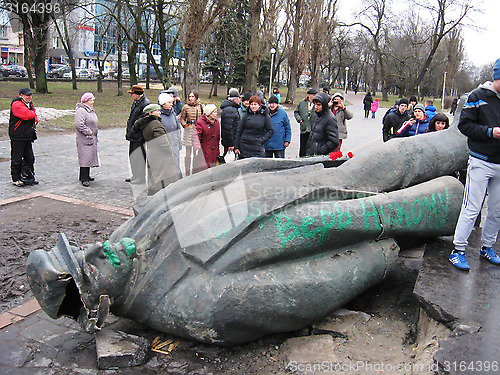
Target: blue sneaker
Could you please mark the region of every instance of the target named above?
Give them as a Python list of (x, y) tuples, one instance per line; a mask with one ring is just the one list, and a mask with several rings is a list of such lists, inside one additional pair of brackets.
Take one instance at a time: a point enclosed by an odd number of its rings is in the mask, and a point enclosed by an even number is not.
[(493, 248), (494, 247), (484, 247), (480, 250), (480, 254), (482, 258), (483, 257), (487, 259), (492, 263), (496, 265), (499, 265), (500, 263), (500, 258), (496, 253)]
[(465, 253), (464, 251), (458, 251), (460, 252), (451, 253), (449, 259), (452, 264), (456, 267), (462, 270), (466, 270), (466, 271), (470, 270), (470, 267), (466, 260)]

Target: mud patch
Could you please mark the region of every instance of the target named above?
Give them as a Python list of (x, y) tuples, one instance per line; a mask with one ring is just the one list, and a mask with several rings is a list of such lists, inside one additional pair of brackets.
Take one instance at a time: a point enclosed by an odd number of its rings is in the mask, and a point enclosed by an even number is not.
[(113, 230), (127, 220), (128, 216), (118, 214), (80, 205), (76, 205), (40, 197), (0, 206), (0, 314), (13, 307), (33, 297), (29, 289), (25, 271), (26, 260), (30, 252), (37, 249), (48, 250), (54, 246), (59, 232), (65, 233), (68, 238), (80, 245), (106, 240)]

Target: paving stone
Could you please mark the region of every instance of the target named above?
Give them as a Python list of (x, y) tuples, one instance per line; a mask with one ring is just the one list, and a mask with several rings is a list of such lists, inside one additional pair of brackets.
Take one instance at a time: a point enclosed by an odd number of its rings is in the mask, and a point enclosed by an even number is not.
[(143, 338), (118, 331), (114, 331), (109, 329), (104, 329), (95, 333), (98, 369), (108, 369), (116, 367), (127, 367), (140, 365), (144, 363), (145, 358), (150, 342)]
[(23, 317), (27, 317), (29, 315), (41, 309), (38, 303), (35, 299), (33, 299), (9, 311), (12, 314), (18, 315)]

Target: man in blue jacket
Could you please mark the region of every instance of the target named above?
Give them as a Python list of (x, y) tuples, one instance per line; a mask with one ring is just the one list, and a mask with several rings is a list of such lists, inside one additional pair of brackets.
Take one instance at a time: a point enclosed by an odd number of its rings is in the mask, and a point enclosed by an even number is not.
[(268, 99), (268, 105), (274, 131), (272, 136), (265, 144), (265, 157), (270, 158), (285, 158), (285, 148), (289, 146), (291, 139), (291, 128), (288, 116), (285, 110), (279, 106), (277, 97), (273, 95)]
[(459, 218), (455, 229), (454, 242), (455, 248), (450, 255), (449, 259), (454, 266), (467, 272), (470, 268), (465, 256), (466, 247), (476, 219), (481, 210), (482, 204), (487, 192), (488, 194), (488, 212), (482, 232), (482, 247), (479, 255), (496, 265), (500, 265), (500, 258), (493, 248), (500, 229), (500, 58), (494, 64), (493, 77), (493, 82), (486, 82), (470, 93), (460, 116), (458, 127), (461, 132), (468, 137), (469, 155), (469, 161), (463, 202)]

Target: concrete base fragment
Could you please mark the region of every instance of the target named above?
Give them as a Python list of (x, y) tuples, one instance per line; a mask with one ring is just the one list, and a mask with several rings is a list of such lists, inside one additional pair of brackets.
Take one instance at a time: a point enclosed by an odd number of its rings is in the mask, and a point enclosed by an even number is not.
[(95, 333), (97, 360), (98, 369), (107, 369), (119, 367), (127, 367), (136, 366), (144, 364), (147, 351), (150, 343), (144, 338), (132, 335), (119, 331), (104, 329)]

